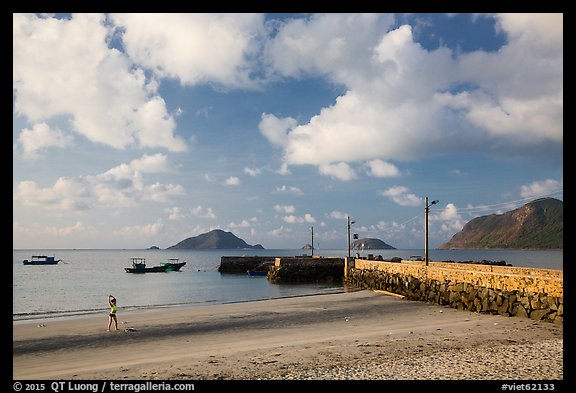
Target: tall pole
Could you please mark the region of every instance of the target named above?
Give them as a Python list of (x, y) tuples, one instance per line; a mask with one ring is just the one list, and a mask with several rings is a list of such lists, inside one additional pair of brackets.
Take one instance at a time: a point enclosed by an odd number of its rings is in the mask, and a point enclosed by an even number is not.
[(314, 236), (313, 227), (311, 227), (311, 246), (312, 244), (311, 251), (312, 249), (311, 253), (311, 256), (314, 256)]
[(347, 242), (348, 258), (352, 257), (351, 256), (350, 241), (350, 218), (351, 217), (347, 216)]
[(428, 212), (429, 208), (428, 203), (428, 197), (425, 197), (425, 265), (427, 266), (429, 265), (428, 244)]

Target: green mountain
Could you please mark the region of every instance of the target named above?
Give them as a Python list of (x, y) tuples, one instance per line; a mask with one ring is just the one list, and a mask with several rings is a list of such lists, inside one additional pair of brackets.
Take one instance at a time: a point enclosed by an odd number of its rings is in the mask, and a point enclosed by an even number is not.
[(371, 238), (363, 238), (353, 241), (351, 244), (351, 248), (356, 249), (373, 250), (397, 249), (394, 247), (389, 245), (383, 241), (379, 239)]
[(478, 217), (468, 222), (461, 231), (455, 234), (450, 241), (441, 245), (436, 249), (563, 249), (563, 202), (553, 198), (541, 198), (528, 203), (521, 207), (503, 214), (495, 214)]
[(217, 229), (197, 236), (185, 239), (174, 245), (167, 248), (168, 249), (265, 249), (262, 245), (258, 244), (253, 246), (248, 244), (243, 240), (237, 237), (230, 232), (227, 232)]

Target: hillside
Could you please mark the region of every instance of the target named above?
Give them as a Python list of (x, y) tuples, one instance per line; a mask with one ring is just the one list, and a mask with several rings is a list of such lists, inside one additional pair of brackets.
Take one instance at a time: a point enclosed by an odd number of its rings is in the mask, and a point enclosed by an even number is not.
[(495, 214), (478, 217), (468, 222), (461, 231), (455, 234), (450, 241), (441, 245), (436, 249), (563, 249), (563, 202), (553, 198), (542, 198), (528, 203), (521, 207), (503, 214)]
[(227, 232), (217, 229), (197, 236), (185, 239), (174, 245), (167, 248), (168, 249), (264, 249), (264, 247), (259, 244), (253, 246), (248, 244), (243, 240), (237, 237), (230, 232)]
[(395, 249), (397, 248), (389, 245), (383, 241), (379, 239), (371, 238), (364, 238), (353, 241), (351, 244), (352, 249), (374, 250)]

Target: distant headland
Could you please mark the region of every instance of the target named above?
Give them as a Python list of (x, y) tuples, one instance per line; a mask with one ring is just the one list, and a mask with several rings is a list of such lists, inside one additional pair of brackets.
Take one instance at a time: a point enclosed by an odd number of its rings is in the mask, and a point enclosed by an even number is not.
[(553, 198), (541, 198), (528, 203), (519, 208), (500, 214), (494, 214), (477, 217), (466, 223), (461, 231), (454, 235), (450, 241), (440, 245), (437, 249), (563, 249), (563, 202)]

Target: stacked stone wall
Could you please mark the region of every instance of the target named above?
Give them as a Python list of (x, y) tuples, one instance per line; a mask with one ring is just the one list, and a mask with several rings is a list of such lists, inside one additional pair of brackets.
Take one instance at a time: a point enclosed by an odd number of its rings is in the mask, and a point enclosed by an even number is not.
[(423, 262), (405, 261), (398, 263), (362, 260), (355, 260), (352, 267), (348, 269), (346, 282), (356, 286), (376, 290), (382, 290), (402, 295), (408, 299), (428, 302), (476, 312), (525, 317), (563, 324), (563, 288), (562, 271), (546, 269), (517, 268), (504, 266), (495, 266), (431, 262), (427, 267)]

